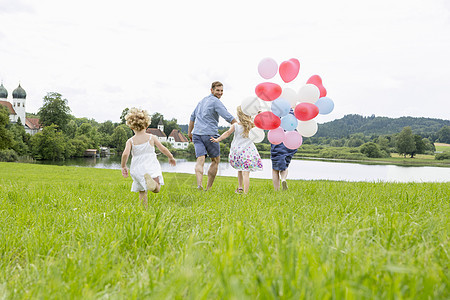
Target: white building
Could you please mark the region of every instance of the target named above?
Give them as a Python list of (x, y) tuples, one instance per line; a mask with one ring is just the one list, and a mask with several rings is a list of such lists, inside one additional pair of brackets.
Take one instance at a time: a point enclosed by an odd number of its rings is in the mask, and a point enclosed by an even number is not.
[(35, 118), (26, 118), (26, 93), (24, 89), (20, 85), (13, 91), (12, 96), (13, 100), (12, 103), (8, 101), (8, 92), (2, 83), (0, 86), (0, 105), (4, 106), (8, 109), (9, 113), (10, 122), (13, 123), (21, 122), (25, 128), (26, 132), (33, 135), (41, 129), (41, 127), (39, 123), (39, 119)]
[(189, 142), (188, 140), (179, 130), (173, 129), (168, 138), (164, 132), (164, 125), (162, 121), (162, 119), (161, 118), (157, 126), (159, 128), (147, 128), (146, 132), (154, 135), (158, 137), (158, 139), (162, 142), (169, 142), (172, 146), (173, 148), (178, 149), (186, 149), (188, 146)]

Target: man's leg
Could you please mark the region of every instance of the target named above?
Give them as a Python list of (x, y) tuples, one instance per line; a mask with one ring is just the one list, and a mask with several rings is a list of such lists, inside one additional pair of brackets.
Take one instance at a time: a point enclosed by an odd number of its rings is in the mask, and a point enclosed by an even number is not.
[(208, 177), (207, 186), (206, 190), (209, 190), (212, 186), (215, 179), (217, 173), (220, 160), (220, 156), (216, 156), (218, 157), (211, 158), (211, 164), (208, 171)]
[(204, 170), (205, 156), (198, 156), (197, 159), (195, 167), (195, 171), (197, 182), (197, 187), (200, 189), (199, 187), (202, 187), (203, 171)]

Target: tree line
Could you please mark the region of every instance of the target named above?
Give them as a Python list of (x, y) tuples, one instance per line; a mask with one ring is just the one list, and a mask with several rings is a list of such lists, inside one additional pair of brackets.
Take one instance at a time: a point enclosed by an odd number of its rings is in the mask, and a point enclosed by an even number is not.
[[(67, 158), (84, 156), (86, 149), (98, 149), (102, 146), (114, 149), (116, 153), (122, 153), (126, 142), (133, 134), (125, 123), (125, 117), (129, 108), (123, 109), (120, 118), (120, 122), (115, 123), (110, 120), (100, 123), (93, 119), (79, 118), (72, 115), (67, 99), (63, 99), (61, 94), (52, 92), (46, 95), (43, 100), (43, 106), (39, 108), (37, 115), (40, 119), (43, 129), (34, 135), (27, 134), (20, 120), (12, 125), (9, 121), (9, 113), (4, 107), (0, 105), (0, 160), (12, 161), (17, 160), (19, 156), (29, 156), (34, 159), (59, 160)], [(299, 151), (306, 154), (315, 152), (317, 156), (335, 158), (341, 155), (346, 155), (340, 158), (359, 158), (364, 157), (377, 158), (390, 157), (392, 153), (413, 157), (417, 154), (434, 154), (435, 150), (434, 142), (450, 143), (450, 121), (446, 120), (406, 117), (395, 119), (380, 117), (364, 117), (357, 115), (348, 115), (343, 118), (319, 125), (319, 130), (315, 136), (304, 139)], [(186, 135), (187, 125), (178, 125), (176, 119), (166, 120), (162, 114), (155, 112), (151, 117), (150, 128), (157, 128), (158, 122), (162, 120), (166, 137), (175, 129), (182, 131)], [(221, 151), (223, 158), (228, 155), (232, 140), (231, 136), (221, 142)], [(164, 143), (169, 150), (191, 156), (195, 156), (193, 144), (190, 142), (188, 149), (184, 151), (173, 149), (169, 143)], [(266, 136), (263, 142), (256, 145), (259, 151), (263, 153), (270, 153), (270, 144)], [(448, 159), (449, 153), (435, 156), (438, 159)], [(229, 127), (219, 127), (219, 134), (223, 133)]]
[[(114, 149), (116, 153), (122, 152), (128, 139), (134, 134), (125, 123), (125, 116), (130, 108), (125, 108), (122, 112), (119, 123), (115, 123), (109, 120), (102, 123), (86, 118), (78, 118), (72, 115), (67, 99), (63, 99), (62, 94), (51, 92), (44, 97), (42, 106), (34, 116), (39, 118), (42, 130), (33, 135), (26, 133), (21, 120), (16, 123), (11, 124), (9, 120), (9, 111), (4, 107), (0, 105), (0, 160), (12, 161), (16, 160), (21, 156), (28, 156), (38, 160), (60, 160), (73, 157), (83, 157), (87, 148), (100, 150), (100, 147), (109, 147)], [(165, 120), (162, 114), (156, 112), (151, 115), (152, 121), (150, 127), (156, 128), (159, 121), (162, 120), (164, 127), (164, 133), (168, 136), (173, 129), (180, 130), (176, 119)]]

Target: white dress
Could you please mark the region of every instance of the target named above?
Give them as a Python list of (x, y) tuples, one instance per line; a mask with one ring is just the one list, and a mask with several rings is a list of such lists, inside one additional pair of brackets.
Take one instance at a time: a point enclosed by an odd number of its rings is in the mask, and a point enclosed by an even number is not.
[(242, 125), (236, 123), (232, 125), (235, 127), (234, 136), (230, 147), (229, 160), (230, 165), (234, 168), (240, 171), (261, 171), (263, 167), (262, 161), (258, 152), (252, 140), (248, 138), (242, 136), (243, 131), (244, 129)]
[(131, 137), (131, 142), (132, 146), (131, 151), (132, 156), (130, 168), (130, 174), (133, 180), (131, 191), (133, 192), (146, 191), (147, 189), (145, 180), (143, 176), (147, 173), (153, 178), (158, 177), (160, 185), (164, 184), (161, 167), (157, 159), (155, 151), (155, 147), (150, 144), (151, 135), (149, 141), (141, 144), (135, 145)]

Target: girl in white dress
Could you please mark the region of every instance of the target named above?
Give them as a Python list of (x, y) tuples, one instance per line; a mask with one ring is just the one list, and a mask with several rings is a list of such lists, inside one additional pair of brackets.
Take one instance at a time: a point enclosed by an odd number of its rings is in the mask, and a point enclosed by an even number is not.
[(249, 187), (249, 171), (259, 171), (263, 169), (262, 161), (258, 152), (252, 140), (249, 139), (249, 132), (254, 126), (254, 124), (251, 117), (243, 113), (241, 106), (237, 106), (237, 115), (239, 119), (239, 123), (234, 123), (231, 127), (218, 138), (211, 137), (211, 142), (219, 142), (230, 136), (234, 131), (234, 136), (231, 144), (229, 158), (229, 162), (232, 167), (238, 170), (238, 182), (239, 186), (236, 190), (235, 193), (248, 193)]
[[(130, 174), (133, 180), (131, 192), (139, 192), (139, 198), (146, 209), (148, 199), (147, 192), (150, 191), (154, 193), (159, 193), (161, 185), (164, 185), (161, 168), (156, 156), (155, 150), (155, 146), (169, 158), (169, 163), (174, 166), (177, 164), (173, 156), (165, 146), (158, 140), (156, 136), (146, 133), (147, 128), (151, 122), (151, 119), (146, 111), (141, 109), (132, 108), (125, 117), (126, 123), (133, 131), (135, 135), (126, 142), (126, 146), (123, 152), (121, 163), (123, 177), (126, 178)], [(131, 151), (132, 157), (129, 173), (126, 165)]]

